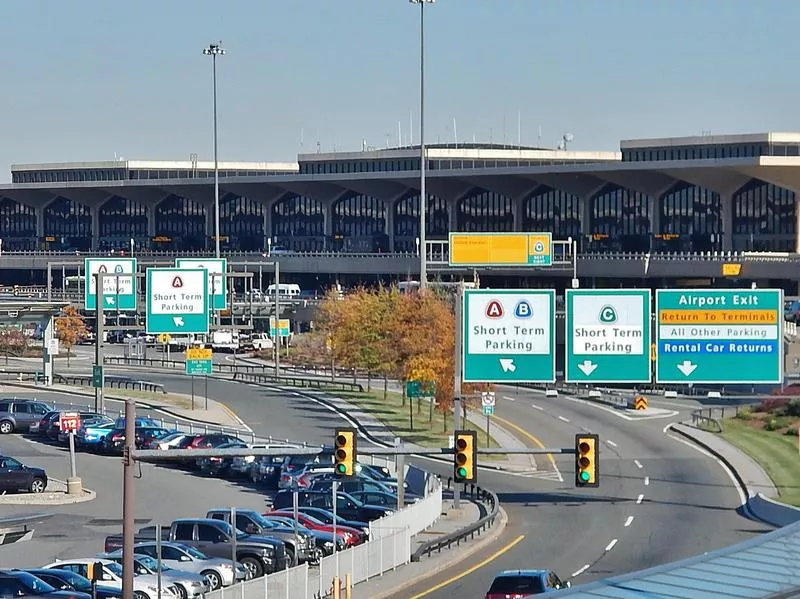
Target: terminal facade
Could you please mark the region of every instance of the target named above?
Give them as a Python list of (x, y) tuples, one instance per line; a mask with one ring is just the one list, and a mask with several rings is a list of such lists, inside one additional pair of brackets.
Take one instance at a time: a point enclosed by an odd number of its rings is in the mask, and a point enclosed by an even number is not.
[[(796, 190), (800, 190), (800, 134), (771, 133), (622, 141), (619, 152), (582, 152), (484, 144), (432, 145), (428, 151), (426, 238), (446, 241), (449, 232), (551, 231), (555, 239), (576, 238), (581, 253), (713, 252), (718, 251), (796, 252), (798, 243)], [(407, 148), (299, 155), (296, 163), (220, 163), (220, 221), (223, 252), (258, 252), (273, 248), (295, 252), (416, 253), (419, 233), (419, 148)], [(0, 235), (3, 251), (59, 250), (85, 252), (115, 250), (203, 251), (214, 248), (214, 202), (213, 163), (193, 161), (131, 161), (13, 165), (11, 184), (0, 186)]]

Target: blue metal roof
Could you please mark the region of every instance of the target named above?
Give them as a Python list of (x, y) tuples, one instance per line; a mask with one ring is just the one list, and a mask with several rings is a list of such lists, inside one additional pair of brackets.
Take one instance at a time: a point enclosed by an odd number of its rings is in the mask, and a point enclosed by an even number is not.
[(542, 597), (568, 597), (586, 599), (728, 599), (800, 599), (800, 522), (799, 522), (739, 544), (699, 556), (633, 573), (606, 579), (547, 594)]

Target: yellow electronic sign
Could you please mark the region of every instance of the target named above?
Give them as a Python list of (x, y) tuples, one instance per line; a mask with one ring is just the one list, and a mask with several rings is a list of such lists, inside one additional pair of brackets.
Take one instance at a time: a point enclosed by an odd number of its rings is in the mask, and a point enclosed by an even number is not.
[(186, 356), (185, 356), (187, 360), (208, 360), (213, 359), (213, 350), (210, 348), (191, 347), (186, 349)]
[(454, 266), (510, 266), (515, 267), (552, 266), (552, 233), (533, 232), (531, 233), (449, 233), (449, 265)]

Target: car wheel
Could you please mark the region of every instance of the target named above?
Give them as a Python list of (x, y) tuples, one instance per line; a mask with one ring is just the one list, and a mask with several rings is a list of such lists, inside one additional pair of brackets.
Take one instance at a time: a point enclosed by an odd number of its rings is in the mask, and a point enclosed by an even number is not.
[(175, 587), (177, 590), (179, 599), (188, 599), (188, 593), (186, 589), (183, 585), (179, 584), (176, 584)]
[(249, 578), (256, 578), (260, 577), (264, 575), (263, 567), (259, 560), (255, 558), (251, 557), (245, 557), (240, 560), (242, 564), (248, 572)]
[(286, 557), (287, 563), (289, 563), (291, 567), (297, 566), (295, 551), (293, 547), (286, 545), (285, 549), (286, 553)]
[(141, 591), (134, 591), (133, 595), (135, 599), (150, 599), (148, 595), (145, 593)]
[(4, 421), (0, 421), (0, 434), (9, 434), (13, 432), (14, 426), (12, 422), (7, 420), (2, 420)]
[(215, 590), (220, 589), (223, 585), (222, 579), (219, 573), (213, 570), (208, 570), (201, 573), (207, 580), (211, 590)]
[(30, 484), (29, 491), (32, 493), (43, 493), (46, 487), (46, 481), (40, 478), (34, 478)]

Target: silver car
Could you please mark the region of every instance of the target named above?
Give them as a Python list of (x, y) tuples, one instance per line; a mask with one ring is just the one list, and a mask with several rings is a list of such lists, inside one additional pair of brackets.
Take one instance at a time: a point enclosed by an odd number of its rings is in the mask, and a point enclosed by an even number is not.
[[(161, 559), (162, 565), (184, 571), (202, 575), (207, 579), (212, 590), (216, 590), (222, 587), (234, 584), (232, 561), (220, 558), (209, 557), (192, 547), (180, 543), (170, 542), (161, 542)], [(153, 542), (145, 542), (134, 545), (134, 553), (157, 558), (158, 552), (157, 544)], [(236, 582), (246, 579), (247, 571), (241, 564), (236, 563)]]
[[(161, 570), (161, 576), (162, 586), (175, 586), (179, 593), (179, 599), (198, 599), (210, 590), (209, 582), (204, 576), (184, 571), (172, 569), (162, 563)], [(157, 576), (158, 566), (158, 561), (148, 555), (134, 554), (134, 561), (135, 574)], [(122, 560), (122, 550), (103, 554), (98, 557), (114, 560), (120, 564)]]

